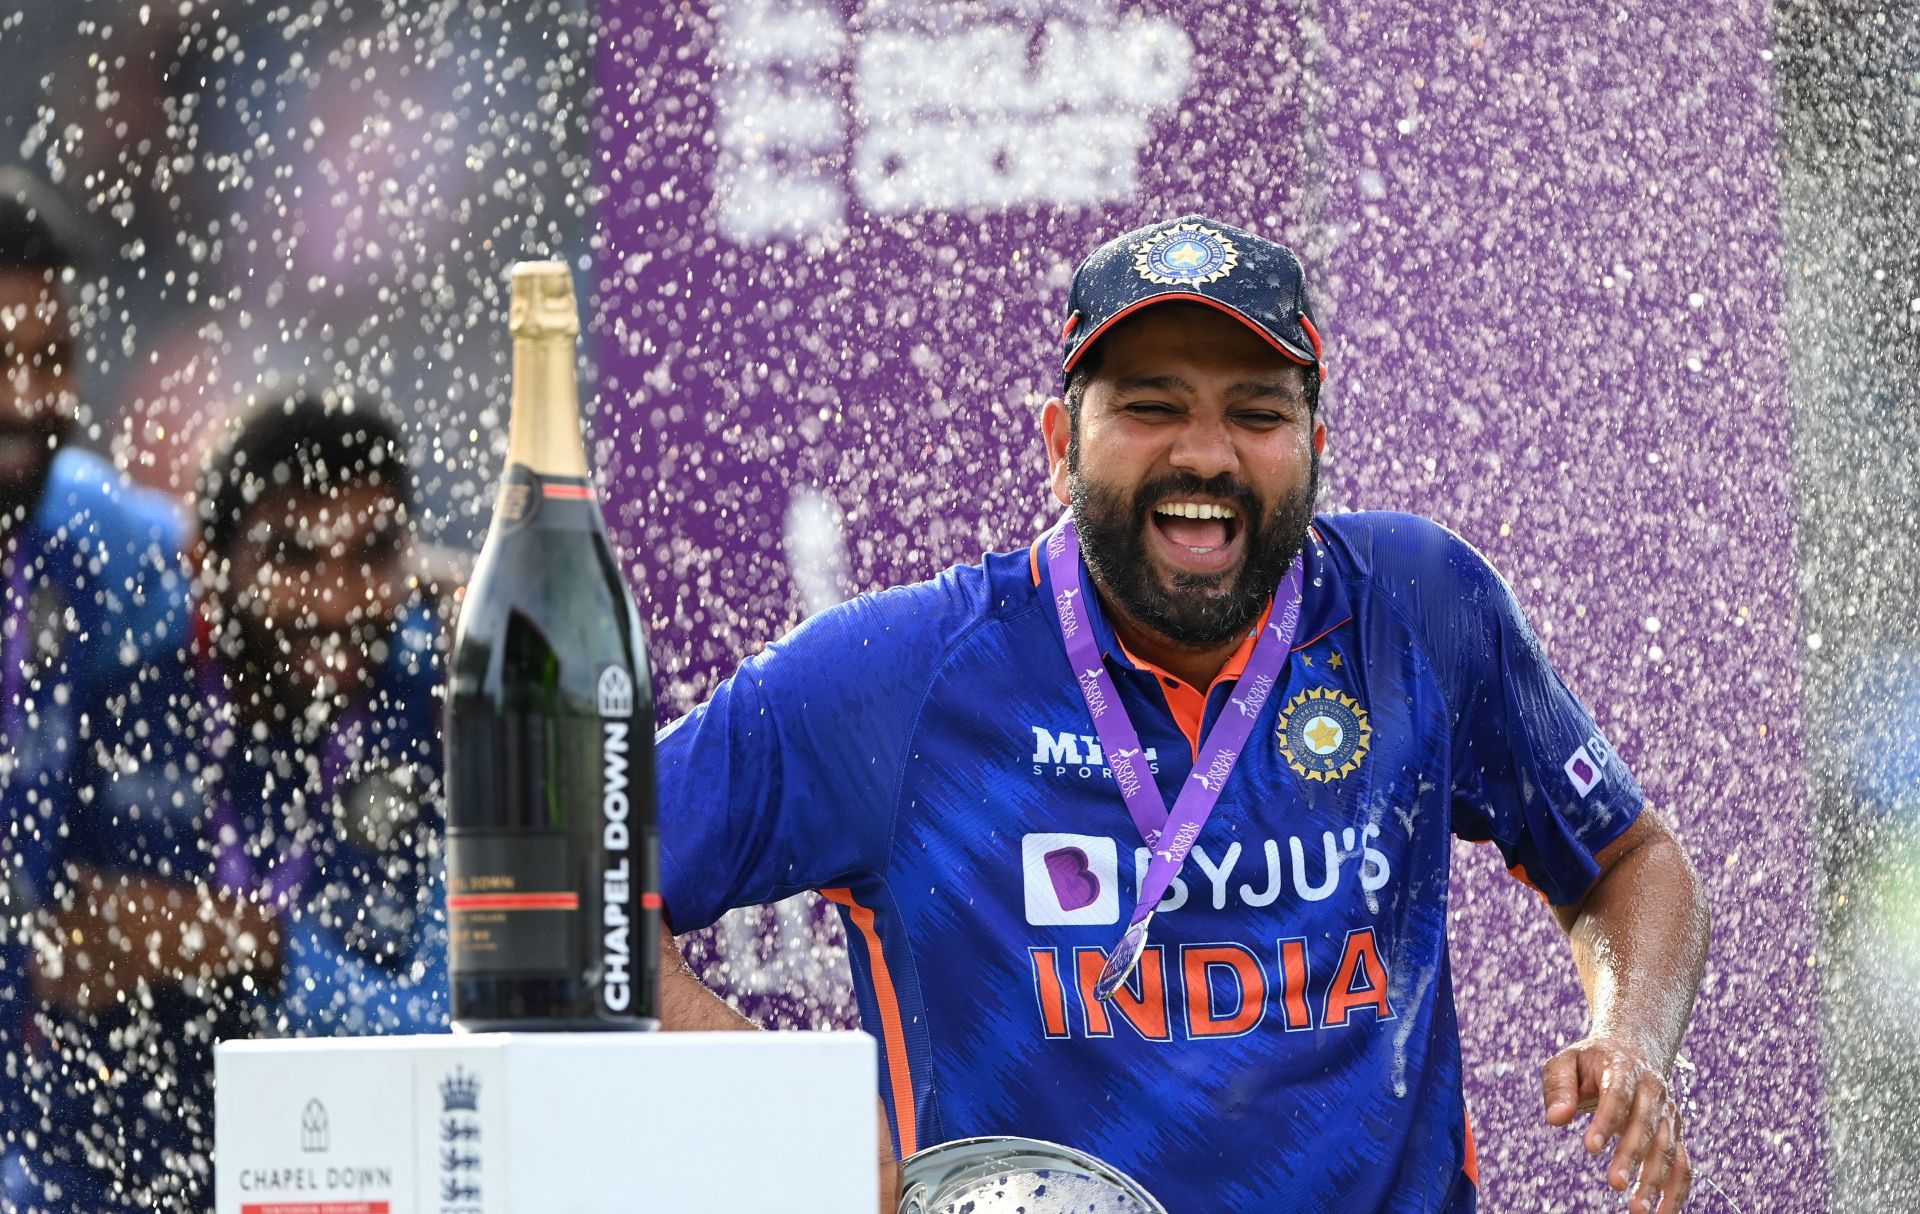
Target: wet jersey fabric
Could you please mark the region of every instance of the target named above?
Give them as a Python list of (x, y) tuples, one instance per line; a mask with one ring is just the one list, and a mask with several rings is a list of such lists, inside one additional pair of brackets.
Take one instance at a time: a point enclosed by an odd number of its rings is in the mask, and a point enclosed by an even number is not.
[(21, 1208), (80, 1209), (88, 1199), (67, 1183), (63, 1197), (48, 1198), (48, 1148), (68, 1139), (70, 1109), (53, 1098), (54, 1085), (91, 1083), (86, 1057), (66, 1057), (44, 1037), (30, 983), (26, 940), (33, 911), (62, 895), (67, 835), (80, 818), (105, 806), (141, 806), (147, 821), (167, 798), (168, 716), (182, 701), (181, 663), (190, 617), (187, 577), (180, 561), (186, 525), (169, 498), (127, 484), (110, 464), (91, 452), (69, 447), (56, 454), (41, 499), (13, 541), (8, 563), (24, 562), (25, 603), (6, 603), (5, 623), (9, 656), (20, 652), (26, 661), (4, 711), (5, 759), (0, 765), (0, 812), (4, 812), (9, 919), (0, 974), (0, 1033), (5, 1035), (5, 1167), (0, 1192)]
[[(1133, 1175), (1175, 1210), (1469, 1211), (1477, 1200), (1445, 930), (1451, 837), (1494, 842), (1508, 865), (1556, 904), (1576, 903), (1599, 873), (1593, 855), (1634, 821), (1642, 795), (1586, 711), (1554, 673), (1507, 587), (1474, 549), (1439, 526), (1412, 516), (1378, 513), (1321, 517), (1305, 554), (1305, 605), (1282, 681), (1259, 704), (1253, 735), (1178, 881), (1162, 902), (1141, 965), (1110, 1003), (1089, 997), (1107, 951), (1126, 922), (1149, 857), (1116, 789), (1062, 640), (1044, 562), (1031, 550), (1000, 555), (824, 612), (743, 665), (703, 706), (661, 732), (658, 755), (664, 894), (676, 932), (702, 927), (730, 909), (819, 889), (844, 915), (863, 1021), (882, 1044), (881, 1086), (900, 1151), (979, 1134), (1021, 1134), (1086, 1148)], [(1232, 678), (1186, 697), (1123, 651), (1094, 601), (1085, 610), (1166, 800), (1192, 778), (1198, 728), (1226, 709)]]
[[(288, 897), (282, 920), (285, 958), (280, 990), (267, 998), (266, 1035), (310, 1036), (437, 1032), (448, 1030), (448, 961), (445, 917), (440, 700), (445, 631), (428, 604), (413, 604), (398, 623), (373, 685), (356, 711), (329, 724), (330, 742), (345, 734), (343, 770), (335, 780), (313, 770), (289, 777), (294, 755), (320, 758), (320, 742), (301, 747), (289, 737), (239, 738), (204, 775), (205, 800), (230, 804), (243, 839), (299, 839), (313, 863)], [(257, 870), (279, 849), (263, 844), (250, 848)], [(319, 813), (297, 792), (301, 774)], [(202, 757), (217, 749), (203, 744)]]
[(302, 746), (284, 731), (232, 730), (204, 694), (206, 663), (177, 654), (176, 703), (148, 758), (157, 776), (73, 812), (63, 858), (95, 867), (220, 885), (217, 809), (229, 806), (247, 853), (263, 866), (285, 840), (298, 839), (315, 861), (284, 901), (281, 980), (245, 986), (232, 977), (199, 987), (158, 986), (137, 1011), (113, 1008), (88, 1020), (42, 1010), (36, 1080), (45, 1121), (60, 1129), (33, 1164), (35, 1181), (51, 1178), (88, 1209), (199, 1208), (211, 1203), (212, 1044), (224, 1038), (434, 1032), (448, 1027), (439, 701), (446, 630), (428, 604), (410, 605), (386, 640), (373, 683), (354, 714), (360, 726), (338, 778), (321, 788), (312, 758), (320, 743)]
[(5, 707), (4, 803), (16, 892), (32, 901), (51, 891), (55, 832), (47, 825), (69, 822), (74, 805), (97, 796), (139, 799), (161, 779), (137, 761), (148, 734), (156, 732), (180, 687), (177, 675), (189, 628), (188, 582), (181, 561), (186, 526), (169, 498), (126, 483), (107, 461), (88, 451), (66, 447), (56, 455), (39, 502), (7, 561), (28, 563), (26, 610), (5, 604), (4, 629), (30, 633), (23, 646), (27, 667), (19, 683), (16, 702)]

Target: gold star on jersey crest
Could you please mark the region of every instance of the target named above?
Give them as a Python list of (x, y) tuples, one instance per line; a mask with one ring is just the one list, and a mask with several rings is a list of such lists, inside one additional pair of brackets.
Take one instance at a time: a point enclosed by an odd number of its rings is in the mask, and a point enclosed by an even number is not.
[(1292, 770), (1310, 781), (1329, 783), (1357, 771), (1370, 749), (1372, 732), (1368, 712), (1355, 697), (1329, 686), (1305, 689), (1283, 708), (1276, 729), (1277, 743)]

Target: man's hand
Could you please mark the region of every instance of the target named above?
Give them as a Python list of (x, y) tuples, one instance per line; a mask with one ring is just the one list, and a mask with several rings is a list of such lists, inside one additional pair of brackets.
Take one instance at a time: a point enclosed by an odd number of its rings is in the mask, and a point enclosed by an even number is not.
[(48, 908), (36, 928), (32, 980), (37, 998), (80, 1015), (96, 1014), (145, 985), (159, 986), (253, 974), (263, 983), (275, 980), (279, 963), (280, 932), (274, 915), (260, 906), (194, 884), (134, 873), (107, 873), (78, 865), (65, 909)]
[(1623, 1193), (1639, 1178), (1629, 1204), (1634, 1214), (1678, 1211), (1691, 1187), (1691, 1169), (1667, 1075), (1680, 1046), (1703, 969), (1711, 922), (1700, 883), (1671, 829), (1650, 806), (1593, 858), (1601, 874), (1578, 903), (1553, 908), (1569, 937), (1590, 1010), (1588, 1036), (1558, 1053), (1541, 1071), (1548, 1123), (1570, 1125), (1581, 1110), (1594, 1112), (1584, 1137), (1589, 1154), (1598, 1154), (1618, 1139), (1607, 1173), (1610, 1186)]
[(1541, 1072), (1548, 1124), (1569, 1126), (1581, 1111), (1594, 1113), (1584, 1136), (1588, 1154), (1597, 1154), (1618, 1140), (1606, 1176), (1613, 1190), (1624, 1192), (1639, 1177), (1629, 1205), (1634, 1214), (1671, 1214), (1681, 1208), (1690, 1190), (1691, 1167), (1681, 1135), (1680, 1116), (1669, 1085), (1659, 1068), (1647, 1061), (1645, 1051), (1619, 1039), (1601, 1036), (1584, 1039), (1565, 1048), (1546, 1063)]

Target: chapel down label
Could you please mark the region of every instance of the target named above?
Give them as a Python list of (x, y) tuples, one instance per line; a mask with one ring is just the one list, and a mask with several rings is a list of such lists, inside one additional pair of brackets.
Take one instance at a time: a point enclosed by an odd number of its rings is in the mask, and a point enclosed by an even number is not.
[(588, 473), (575, 373), (578, 320), (570, 271), (563, 262), (517, 264), (512, 271), (513, 384), (507, 465), (491, 526), (462, 605), (452, 654), (447, 726), (451, 1012), (457, 1031), (657, 1029), (659, 898), (651, 675), (642, 626), (608, 539)]

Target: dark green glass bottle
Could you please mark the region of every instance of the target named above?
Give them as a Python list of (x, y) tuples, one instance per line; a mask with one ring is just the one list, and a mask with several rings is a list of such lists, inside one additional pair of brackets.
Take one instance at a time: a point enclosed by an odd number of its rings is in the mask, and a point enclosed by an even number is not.
[(451, 665), (447, 726), (452, 1019), (461, 1031), (657, 1029), (659, 898), (650, 664), (638, 614), (613, 553), (588, 473), (574, 368), (578, 321), (570, 273), (563, 262), (517, 264), (512, 274), (513, 397), (507, 465), (492, 524), (460, 612)]

